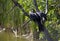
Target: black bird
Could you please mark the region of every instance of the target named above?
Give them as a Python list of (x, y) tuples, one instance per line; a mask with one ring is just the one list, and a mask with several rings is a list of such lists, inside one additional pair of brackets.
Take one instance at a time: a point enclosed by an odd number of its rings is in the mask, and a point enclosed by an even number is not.
[(30, 15), (30, 19), (34, 21), (36, 23), (37, 23), (39, 31), (39, 32), (44, 31), (44, 28), (43, 21), (47, 20), (46, 15), (46, 14), (39, 12), (33, 13), (35, 12), (31, 12)]

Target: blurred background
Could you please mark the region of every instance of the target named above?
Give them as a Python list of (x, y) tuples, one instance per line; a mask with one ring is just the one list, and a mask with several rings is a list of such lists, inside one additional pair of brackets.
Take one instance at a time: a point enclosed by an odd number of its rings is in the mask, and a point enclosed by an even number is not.
[[(0, 0), (0, 41), (35, 41), (34, 38), (35, 35), (37, 38), (37, 33), (33, 33), (37, 30), (36, 29), (38, 30), (38, 26), (32, 21), (31, 21), (27, 24), (24, 26), (22, 25), (25, 23), (29, 20), (29, 18), (25, 16), (21, 10), (21, 8), (20, 10), (18, 6), (17, 8), (17, 6), (13, 8), (14, 4), (12, 1), (13, 0)], [(47, 20), (44, 24), (44, 25), (48, 31), (51, 37), (54, 41), (60, 41), (60, 0), (48, 0), (48, 7)], [(34, 5), (33, 0), (17, 0), (17, 2), (21, 4), (24, 8), (27, 13), (29, 14), (29, 11), (32, 11), (30, 10), (35, 9)], [(37, 0), (37, 2), (39, 10), (42, 10), (40, 11), (45, 12), (46, 0)], [(43, 41), (47, 41), (47, 40), (44, 33), (42, 31), (39, 35), (39, 37), (40, 39), (38, 40)], [(10, 9), (14, 8), (13, 9), (13, 10)], [(36, 41), (38, 41), (37, 39)]]

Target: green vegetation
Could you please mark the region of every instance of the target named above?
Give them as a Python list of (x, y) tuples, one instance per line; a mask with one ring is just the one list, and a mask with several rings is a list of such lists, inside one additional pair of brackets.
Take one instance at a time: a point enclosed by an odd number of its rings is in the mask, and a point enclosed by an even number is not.
[[(14, 35), (12, 31), (11, 30), (10, 32), (11, 28), (18, 29), (17, 34), (22, 37), (22, 35), (29, 34), (29, 33), (33, 33), (37, 28), (38, 31), (38, 28), (36, 24), (32, 21), (27, 24), (23, 27), (20, 27), (29, 20), (29, 18), (25, 16), (21, 10), (22, 9), (18, 9), (20, 8), (16, 6), (17, 7), (13, 8), (13, 10), (10, 9), (14, 6), (14, 2), (13, 4), (12, 0), (0, 0), (0, 28), (5, 28), (7, 30), (5, 31), (0, 32), (0, 41), (25, 41), (29, 40), (24, 38), (25, 37), (21, 38), (17, 37), (19, 38), (15, 37), (14, 36)], [(54, 41), (59, 41), (60, 39), (60, 0), (48, 0), (48, 9), (47, 20), (44, 25), (47, 29), (49, 33)], [(29, 11), (32, 11), (30, 10), (35, 9), (34, 5), (32, 0), (17, 0), (19, 4), (20, 3), (24, 8), (25, 10), (29, 15)], [(37, 2), (39, 10), (40, 10), (44, 12), (45, 10), (46, 1), (44, 0), (37, 0)], [(45, 35), (42, 33), (41, 32), (40, 37), (42, 40), (45, 38)], [(32, 37), (28, 38), (31, 40), (30, 38)], [(46, 41), (45, 39), (44, 41)], [(11, 10), (11, 11), (10, 12), (10, 10)], [(0, 30), (1, 30), (2, 29), (0, 29)], [(8, 32), (7, 33), (7, 31), (8, 31)], [(28, 36), (29, 35), (27, 35), (27, 36)], [(42, 37), (44, 38), (41, 38)]]

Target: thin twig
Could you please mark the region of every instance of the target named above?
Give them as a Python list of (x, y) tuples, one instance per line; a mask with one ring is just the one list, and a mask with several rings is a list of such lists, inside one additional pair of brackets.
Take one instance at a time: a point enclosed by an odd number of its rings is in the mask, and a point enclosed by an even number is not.
[(11, 8), (7, 13), (6, 11), (7, 14), (11, 12), (11, 10), (12, 12), (15, 7), (15, 5), (12, 7)]
[(29, 20), (20, 27), (23, 27), (28, 24), (31, 20)]

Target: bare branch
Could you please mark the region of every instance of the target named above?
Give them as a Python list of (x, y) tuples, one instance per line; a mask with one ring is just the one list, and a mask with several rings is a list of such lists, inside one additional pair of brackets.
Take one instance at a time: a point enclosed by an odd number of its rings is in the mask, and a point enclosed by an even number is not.
[(48, 12), (48, 0), (46, 0), (46, 2), (45, 13), (46, 15)]
[(28, 13), (26, 12), (25, 11), (23, 7), (21, 7), (23, 6), (19, 4), (21, 3), (19, 3), (15, 0), (11, 0), (14, 2), (15, 6), (17, 6), (23, 11), (24, 15), (27, 15), (25, 16), (29, 17)]
[(39, 11), (38, 7), (37, 2), (36, 0), (33, 0), (35, 8), (36, 8), (36, 11)]

